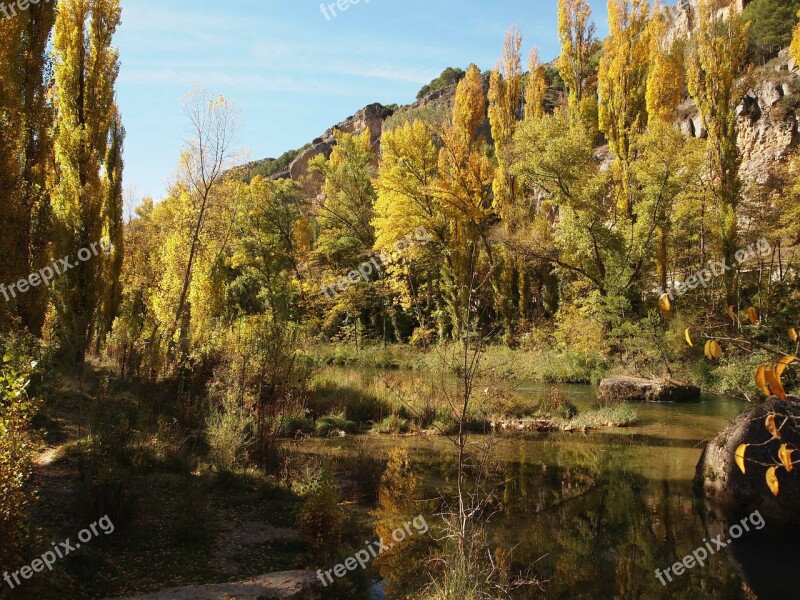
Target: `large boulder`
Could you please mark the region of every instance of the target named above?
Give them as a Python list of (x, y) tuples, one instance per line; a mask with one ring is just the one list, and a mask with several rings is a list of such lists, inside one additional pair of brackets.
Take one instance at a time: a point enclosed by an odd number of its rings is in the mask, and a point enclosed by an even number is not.
[[(777, 465), (778, 452), (781, 445), (786, 442), (790, 448), (800, 448), (800, 399), (792, 398), (784, 402), (772, 396), (763, 404), (738, 416), (726, 428), (707, 444), (698, 463), (694, 481), (695, 491), (706, 500), (716, 505), (721, 512), (732, 519), (758, 510), (770, 525), (800, 530), (800, 468), (790, 473), (783, 468), (778, 469), (777, 475), (780, 487), (778, 496), (773, 495), (766, 482), (767, 465)], [(779, 427), (787, 417), (792, 420), (780, 429), (781, 440), (775, 439), (766, 427), (767, 417), (772, 414), (776, 415), (776, 421)], [(741, 444), (750, 444), (745, 453), (746, 474), (742, 473), (735, 461), (735, 452)], [(796, 461), (799, 456), (796, 452), (793, 457)]]
[(643, 378), (627, 376), (614, 376), (602, 380), (599, 387), (598, 394), (600, 400), (613, 403), (620, 402), (640, 403), (645, 402), (692, 402), (700, 399), (700, 389), (694, 386), (658, 380), (652, 380)]
[(310, 600), (318, 599), (321, 588), (320, 581), (313, 571), (288, 571), (268, 574), (247, 581), (231, 583), (179, 587), (139, 596), (125, 598), (124, 600)]

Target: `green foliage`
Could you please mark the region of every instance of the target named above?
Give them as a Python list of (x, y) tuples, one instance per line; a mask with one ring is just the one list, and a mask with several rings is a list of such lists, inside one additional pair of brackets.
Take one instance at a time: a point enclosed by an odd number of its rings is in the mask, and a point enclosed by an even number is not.
[(337, 554), (344, 535), (345, 518), (342, 510), (339, 505), (342, 499), (340, 490), (334, 479), (333, 475), (328, 467), (322, 467), (310, 480), (305, 490), (303, 503), (297, 512), (297, 523), (299, 531), (307, 545), (316, 564), (325, 564)]
[(354, 434), (357, 428), (356, 423), (347, 419), (344, 413), (338, 413), (325, 416), (316, 421), (315, 428), (316, 435), (323, 437), (327, 437), (336, 436), (342, 434)]
[(436, 78), (426, 85), (421, 88), (417, 95), (418, 100), (429, 93), (456, 84), (465, 77), (466, 73), (463, 69), (459, 68), (448, 67)]
[(30, 437), (30, 423), (39, 408), (39, 402), (28, 394), (31, 374), (37, 364), (12, 349), (0, 347), (0, 540), (0, 562), (5, 565), (20, 562), (20, 552), (28, 534), (28, 511), (34, 499), (33, 491), (27, 486), (32, 466), (32, 441)]
[(798, 21), (797, 13), (800, 8), (800, 0), (754, 0), (747, 5), (744, 11), (744, 18), (751, 21), (750, 54), (753, 61), (762, 64), (775, 56), (781, 50), (789, 46), (792, 39), (792, 32)]

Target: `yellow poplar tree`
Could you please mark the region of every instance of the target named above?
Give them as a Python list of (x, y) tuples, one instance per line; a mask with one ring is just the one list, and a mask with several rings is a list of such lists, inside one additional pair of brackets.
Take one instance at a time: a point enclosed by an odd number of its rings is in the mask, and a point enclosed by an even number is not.
[[(50, 84), (50, 58), (47, 47), (55, 17), (55, 1), (33, 4), (12, 18), (0, 18), (0, 135), (0, 282), (5, 283), (15, 282), (44, 266), (47, 261), (46, 227), (49, 214), (49, 203), (46, 181), (51, 169), (52, 141), (52, 107), (46, 94)], [(39, 335), (44, 321), (47, 295), (43, 285), (16, 296), (0, 299), (0, 325), (8, 316), (18, 316), (22, 326)]]
[(481, 246), (486, 251), (489, 261), (493, 262), (488, 235), (494, 212), (491, 205), (491, 186), (494, 179), (494, 167), (483, 149), (485, 141), (479, 133), (479, 127), (485, 120), (487, 107), (480, 72), (477, 66), (471, 65), (464, 79), (458, 83), (453, 111), (452, 122), (444, 127), (441, 134), (441, 146), (438, 163), (438, 177), (434, 193), (451, 223), (452, 248), (453, 262), (456, 273), (453, 286), (457, 291), (457, 300), (448, 306), (456, 335), (460, 333), (461, 319), (469, 292), (470, 279), (469, 266)]
[(675, 112), (682, 99), (686, 83), (683, 65), (683, 56), (674, 43), (670, 48), (667, 39), (668, 24), (663, 7), (657, 5), (648, 25), (650, 45), (650, 68), (647, 80), (647, 88), (646, 97), (648, 117), (650, 121), (659, 120), (666, 122), (672, 122), (675, 117)]
[[(727, 264), (734, 265), (738, 243), (737, 211), (741, 197), (742, 187), (740, 176), (741, 156), (737, 142), (738, 133), (735, 109), (741, 98), (736, 81), (742, 70), (748, 50), (750, 24), (737, 15), (727, 17), (724, 9), (733, 7), (731, 0), (700, 0), (698, 8), (698, 25), (687, 61), (687, 75), (689, 92), (695, 99), (708, 134), (707, 147), (712, 180), (712, 189), (718, 208), (720, 251)], [(726, 304), (736, 304), (736, 274), (734, 270), (727, 270), (725, 276)]]
[(540, 117), (545, 113), (544, 101), (547, 88), (547, 82), (544, 67), (541, 63), (538, 48), (534, 48), (530, 53), (529, 62), (529, 75), (525, 90), (525, 118), (535, 118)]
[(57, 332), (65, 352), (71, 353), (70, 360), (80, 364), (96, 330), (103, 285), (103, 254), (83, 261), (77, 260), (78, 252), (97, 244), (111, 228), (107, 220), (114, 213), (107, 204), (121, 202), (121, 195), (115, 193), (112, 178), (118, 179), (121, 163), (115, 160), (111, 174), (105, 169), (110, 149), (119, 147), (119, 141), (112, 141), (118, 121), (118, 112), (114, 100), (114, 88), (119, 68), (118, 53), (111, 45), (113, 36), (120, 22), (121, 12), (118, 0), (62, 0), (58, 6), (53, 47), (55, 57), (56, 113), (57, 123), (55, 141), (56, 176), (52, 202), (56, 229), (55, 257), (69, 257), (75, 266), (56, 279), (53, 287), (58, 324)]
[[(646, 98), (648, 119), (651, 124), (662, 123), (671, 126), (676, 119), (676, 110), (682, 99), (686, 83), (681, 52), (675, 44), (669, 45), (667, 38), (668, 25), (664, 8), (657, 3), (648, 26), (650, 41), (650, 68), (647, 80)], [(661, 289), (667, 289), (667, 279), (670, 220), (665, 218), (658, 221), (657, 268)]]
[(599, 126), (608, 139), (611, 151), (616, 155), (617, 180), (619, 188), (619, 205), (630, 220), (634, 217), (635, 201), (631, 175), (631, 166), (635, 142), (647, 125), (646, 90), (650, 48), (647, 24), (650, 6), (647, 0), (609, 0), (608, 5), (610, 34), (604, 43), (604, 54), (600, 62), (599, 77)]
[(558, 70), (569, 91), (569, 103), (573, 115), (577, 114), (588, 91), (587, 86), (587, 79), (590, 74), (590, 61), (596, 49), (595, 26), (591, 21), (591, 8), (588, 0), (559, 0), (558, 7), (558, 32), (562, 51), (557, 63)]

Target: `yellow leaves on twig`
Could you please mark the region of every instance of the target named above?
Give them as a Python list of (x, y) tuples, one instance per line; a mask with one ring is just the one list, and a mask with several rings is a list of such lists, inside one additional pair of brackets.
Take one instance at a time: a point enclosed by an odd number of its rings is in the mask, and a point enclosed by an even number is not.
[(671, 305), (670, 300), (668, 294), (664, 293), (659, 297), (658, 304), (659, 310), (661, 311), (662, 315), (666, 316), (670, 313), (671, 309)]
[(794, 328), (790, 328), (789, 331), (789, 336), (792, 342), (797, 342), (799, 337), (798, 334), (797, 330)]
[(693, 342), (691, 338), (691, 332), (689, 327), (685, 331), (685, 338), (689, 346), (693, 348), (694, 346)]
[(766, 382), (772, 394), (776, 396), (783, 401), (786, 401), (788, 397), (784, 389), (779, 376), (776, 371), (775, 367), (767, 366), (769, 367), (765, 367), (764, 373)]
[(758, 313), (755, 308), (751, 306), (752, 307), (749, 307), (747, 312), (749, 321), (753, 325), (757, 324), (757, 323), (759, 319)]
[(792, 453), (795, 451), (789, 449), (787, 444), (783, 443), (778, 452), (778, 456), (783, 466), (790, 474), (793, 470), (794, 466), (792, 462)]
[(735, 460), (736, 464), (739, 468), (743, 474), (746, 474), (745, 459), (745, 453), (750, 444), (742, 444), (736, 449), (735, 454)]
[(765, 426), (768, 432), (772, 435), (774, 439), (782, 439), (780, 431), (776, 424), (776, 413), (772, 413), (767, 416), (765, 422)]
[(767, 386), (765, 374), (766, 368), (764, 365), (760, 365), (756, 370), (755, 379), (756, 386), (766, 395), (769, 396), (770, 392), (769, 387)]
[(789, 356), (785, 356), (780, 359), (776, 365), (775, 370), (778, 377), (781, 377), (787, 366), (797, 360), (797, 357), (793, 355)]
[(774, 496), (778, 496), (780, 489), (779, 481), (777, 477), (777, 467), (772, 467), (767, 470), (766, 475), (766, 480), (767, 484)]

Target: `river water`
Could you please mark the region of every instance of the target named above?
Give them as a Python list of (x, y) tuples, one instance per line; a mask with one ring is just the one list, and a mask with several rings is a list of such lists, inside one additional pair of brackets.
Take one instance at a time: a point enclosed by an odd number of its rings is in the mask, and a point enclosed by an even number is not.
[[(711, 556), (703, 567), (697, 566), (663, 585), (656, 576), (656, 569), (666, 570), (712, 538), (693, 494), (691, 482), (704, 444), (748, 406), (743, 402), (717, 396), (704, 396), (701, 402), (690, 404), (646, 404), (638, 407), (638, 422), (630, 427), (581, 433), (542, 433), (501, 439), (492, 455), (503, 471), (502, 510), (488, 527), (492, 545), (513, 551), (515, 566), (527, 566), (543, 582), (542, 589), (519, 597), (564, 599), (571, 598), (760, 598), (770, 600), (774, 592), (760, 580), (770, 572), (774, 543), (764, 538), (764, 531), (745, 533), (739, 542)], [(430, 490), (445, 488), (452, 482), (453, 444), (446, 439), (426, 436), (395, 437), (371, 435), (327, 440), (309, 439), (292, 444), (298, 452), (331, 455), (349, 454), (359, 444), (367, 443), (376, 456), (386, 455), (393, 446), (405, 446)], [(580, 409), (590, 408), (596, 400), (592, 386), (564, 385), (561, 391)], [(553, 386), (522, 382), (516, 391), (532, 401), (547, 394)], [(800, 567), (798, 546), (780, 549), (779, 555), (792, 557)], [(749, 589), (751, 585), (762, 590), (758, 596)]]

